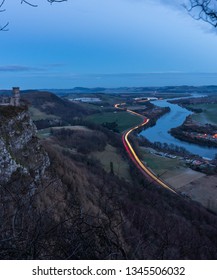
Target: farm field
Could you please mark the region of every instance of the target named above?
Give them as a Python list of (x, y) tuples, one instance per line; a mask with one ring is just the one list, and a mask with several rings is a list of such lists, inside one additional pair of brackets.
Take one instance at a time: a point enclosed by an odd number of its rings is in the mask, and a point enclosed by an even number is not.
[(180, 188), (196, 180), (205, 176), (207, 176), (205, 174), (195, 171), (185, 166), (181, 159), (177, 158), (176, 159), (172, 159), (160, 156), (150, 153), (149, 149), (145, 148), (142, 148), (143, 158), (144, 163), (157, 175), (168, 183), (177, 190), (180, 190)]
[(217, 213), (217, 175), (214, 175), (210, 176), (203, 176), (202, 178), (198, 178), (191, 182), (180, 188), (180, 191), (185, 193), (193, 200), (200, 202), (203, 206), (216, 213)]
[(137, 125), (141, 122), (141, 118), (137, 116), (129, 114), (130, 113), (124, 112), (119, 112), (113, 111), (115, 112), (106, 112), (98, 114), (94, 114), (90, 116), (87, 117), (86, 120), (99, 124), (102, 124), (108, 122), (108, 123), (112, 122), (116, 122), (118, 126), (117, 129), (121, 132), (129, 128)]
[(193, 114), (192, 119), (201, 123), (206, 124), (204, 123), (209, 123), (215, 125), (217, 125), (217, 104), (194, 104), (196, 105), (191, 105), (192, 108), (198, 109), (202, 109), (204, 111), (200, 113), (197, 113)]
[(212, 175), (208, 176), (200, 172), (198, 172), (184, 166), (184, 164), (178, 159), (170, 159), (152, 154), (150, 153), (150, 149), (142, 148), (144, 162), (146, 162), (149, 168), (150, 168), (164, 180), (181, 193), (185, 195), (191, 199), (200, 203), (205, 207), (214, 212), (217, 213), (217, 175)]
[(150, 149), (146, 148), (141, 148), (143, 156), (143, 160), (148, 167), (154, 171), (154, 173), (158, 175), (158, 176), (162, 176), (163, 179), (165, 179), (169, 177), (175, 173), (175, 174), (180, 172), (180, 169), (183, 168), (184, 164), (183, 166), (178, 158), (172, 159), (156, 155), (150, 152)]

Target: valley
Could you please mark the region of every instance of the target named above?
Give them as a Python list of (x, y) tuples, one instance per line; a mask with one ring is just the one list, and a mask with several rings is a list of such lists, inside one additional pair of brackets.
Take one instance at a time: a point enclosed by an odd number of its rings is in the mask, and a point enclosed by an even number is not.
[[(0, 148), (2, 156), (1, 163), (1, 198), (2, 219), (7, 222), (1, 225), (1, 234), (2, 238), (0, 258), (15, 259), (57, 259), (190, 259), (215, 258), (216, 237), (216, 177), (215, 173), (208, 175), (203, 172), (192, 169), (192, 161), (199, 161), (198, 157), (174, 146), (154, 144), (138, 136), (143, 128), (155, 126), (159, 119), (170, 112), (168, 108), (155, 106), (150, 101), (151, 93), (147, 96), (143, 93), (135, 95), (117, 94), (92, 94), (93, 98), (99, 98), (103, 103), (91, 103), (96, 99), (69, 101), (67, 95), (60, 98), (50, 92), (35, 91), (21, 95), (22, 106), (15, 108), (8, 107), (0, 108), (1, 135), (18, 133), (25, 143), (20, 146), (14, 146), (16, 137), (1, 137)], [(16, 236), (11, 239), (2, 239), (6, 236)], [(29, 224), (28, 231), (25, 230), (24, 224)], [(161, 186), (169, 186), (173, 191), (166, 189)], [(90, 98), (89, 94), (84, 94), (85, 98)], [(204, 246), (208, 247), (209, 251), (204, 251)], [(129, 154), (126, 145), (132, 150)], [(149, 171), (150, 177), (144, 176)], [(151, 121), (147, 122), (146, 114)], [(208, 236), (206, 227), (210, 229)], [(138, 168), (138, 162), (143, 171)], [(188, 242), (194, 238), (194, 243)], [(9, 168), (13, 162), (13, 169)], [(165, 243), (169, 236), (169, 243)], [(130, 157), (135, 154), (134, 160)]]
[[(200, 157), (191, 155), (187, 153), (183, 155), (181, 152), (170, 151), (171, 156), (167, 155), (162, 152), (166, 149), (162, 146), (160, 150), (160, 155), (157, 148), (153, 154), (149, 143), (145, 148), (142, 143), (137, 143), (137, 152), (143, 162), (156, 174), (174, 188), (179, 193), (196, 201), (201, 203), (207, 208), (216, 212), (215, 202), (217, 195), (215, 188), (213, 189), (213, 183), (217, 185), (216, 166), (215, 162), (208, 162)], [(163, 111), (160, 107), (155, 107), (146, 99), (152, 97), (153, 93), (144, 98), (144, 94), (139, 94), (136, 99), (134, 94), (99, 94), (88, 93), (82, 95), (89, 99), (80, 99), (75, 101), (77, 105), (87, 108), (89, 112), (87, 116), (73, 121), (74, 125), (62, 126), (66, 129), (83, 130), (86, 122), (98, 125), (102, 125), (106, 128), (118, 133), (122, 133), (128, 129), (137, 125), (141, 122), (143, 116), (148, 116), (151, 120), (153, 126), (157, 120), (161, 115)], [(114, 147), (107, 145), (103, 151), (91, 154), (91, 155), (101, 162), (102, 166), (107, 172), (111, 172), (111, 164), (114, 174), (131, 182), (132, 182), (132, 174), (130, 174), (130, 167), (126, 160), (119, 158), (117, 150)], [(43, 138), (49, 136), (51, 129), (57, 129), (58, 127), (52, 127), (39, 130), (38, 135)], [(67, 95), (63, 98), (76, 99), (80, 94), (73, 93), (73, 95)], [(153, 94), (158, 98), (168, 97), (168, 94)], [(32, 114), (33, 119), (38, 120), (39, 114)], [(207, 176), (207, 171), (209, 175), (207, 180), (197, 180)], [(205, 191), (210, 194), (207, 196), (200, 196)], [(170, 98), (176, 96), (175, 93), (169, 94)], [(120, 105), (114, 107), (114, 102), (119, 102)], [(191, 102), (197, 102), (198, 98), (193, 98)], [(209, 184), (209, 177), (212, 178), (212, 184)], [(183, 105), (183, 100), (190, 100), (189, 99), (179, 99)], [(136, 113), (135, 115), (127, 111), (128, 110)], [(98, 98), (96, 102), (93, 98)], [(194, 185), (194, 191), (191, 190)], [(203, 102), (201, 106), (205, 106)], [(214, 108), (214, 104), (210, 105)], [(170, 102), (176, 102), (175, 100)], [(199, 104), (193, 106), (199, 106)], [(47, 118), (52, 119), (48, 116)]]

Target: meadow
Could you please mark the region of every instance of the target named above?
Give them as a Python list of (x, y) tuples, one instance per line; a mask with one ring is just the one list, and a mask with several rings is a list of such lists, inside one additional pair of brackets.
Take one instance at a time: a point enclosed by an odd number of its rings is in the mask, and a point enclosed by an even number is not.
[(126, 112), (119, 112), (113, 111), (115, 112), (106, 112), (94, 114), (87, 117), (86, 120), (93, 122), (97, 124), (109, 123), (116, 122), (117, 124), (117, 129), (121, 132), (122, 132), (131, 127), (138, 125), (142, 120), (140, 117), (133, 115), (130, 114)]
[(217, 104), (194, 104), (196, 105), (191, 105), (192, 108), (197, 109), (201, 109), (204, 111), (200, 113), (193, 114), (192, 119), (199, 122), (204, 124), (206, 123), (210, 123), (214, 125), (217, 125)]

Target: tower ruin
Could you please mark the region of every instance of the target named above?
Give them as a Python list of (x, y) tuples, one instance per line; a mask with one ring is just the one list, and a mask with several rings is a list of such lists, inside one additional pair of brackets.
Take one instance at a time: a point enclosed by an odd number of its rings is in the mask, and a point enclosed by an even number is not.
[(20, 104), (20, 88), (18, 87), (13, 87), (12, 90), (12, 96), (10, 100), (10, 105), (15, 106), (19, 106)]

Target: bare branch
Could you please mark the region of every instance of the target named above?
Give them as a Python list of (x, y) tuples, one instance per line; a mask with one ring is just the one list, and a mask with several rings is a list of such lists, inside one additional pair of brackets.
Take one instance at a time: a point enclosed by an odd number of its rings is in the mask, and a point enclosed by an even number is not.
[[(30, 1), (32, 0), (26, 1), (28, 0), (21, 0), (21, 2), (19, 3), (23, 4), (23, 3), (35, 8), (39, 6), (36, 4), (34, 4)], [(51, 4), (55, 3), (59, 3), (69, 1), (67, 0), (44, 0)], [(9, 24), (9, 22), (8, 22), (2, 26), (0, 26), (0, 31), (8, 31), (8, 28), (7, 28)], [(1, 9), (5, 3), (7, 1), (5, 0), (0, 0), (0, 12), (5, 12), (5, 9)]]
[[(6, 0), (2, 0), (0, 4), (0, 9), (2, 7), (5, 1)], [(0, 10), (0, 12), (4, 12), (6, 10), (4, 9), (2, 10)]]
[[(29, 1), (23, 0), (21, 0), (21, 4), (25, 3), (33, 7), (37, 7), (38, 5), (37, 4), (33, 4)], [(47, 0), (47, 2), (52, 3), (50, 4), (55, 3), (65, 2), (68, 0)]]
[(215, 0), (189, 0), (189, 5), (184, 5), (184, 6), (192, 17), (197, 20), (202, 20), (210, 24), (216, 28), (217, 26), (217, 1)]
[(4, 26), (0, 27), (0, 31), (8, 31), (10, 29), (7, 28), (9, 24), (9, 22), (7, 22)]
[(39, 5), (33, 4), (25, 0), (21, 0), (21, 4), (25, 3), (33, 7), (37, 7)]
[(50, 4), (51, 2), (51, 4), (57, 2), (55, 3), (65, 2), (68, 0), (47, 0)]

